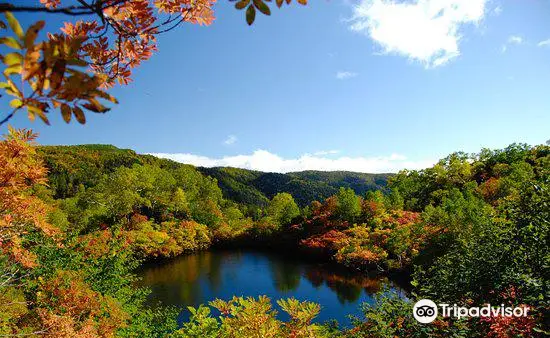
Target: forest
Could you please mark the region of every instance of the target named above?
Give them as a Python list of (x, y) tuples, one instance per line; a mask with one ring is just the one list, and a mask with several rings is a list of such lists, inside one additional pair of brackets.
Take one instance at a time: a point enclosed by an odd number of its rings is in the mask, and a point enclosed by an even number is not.
[[(542, 337), (549, 336), (550, 145), (513, 144), (501, 150), (482, 149), (476, 154), (454, 152), (429, 168), (388, 174), (310, 171), (286, 174), (264, 173), (233, 168), (198, 168), (108, 145), (40, 146), (33, 130), (8, 127), (0, 142), (0, 337), (100, 338), (121, 337), (217, 338), (410, 337)], [(184, 24), (209, 25), (214, 21), (214, 0), (41, 0), (31, 5), (21, 1), (1, 2), (0, 39), (3, 80), (0, 84), (5, 105), (0, 120), (2, 126), (18, 121), (21, 114), (49, 125), (55, 110), (63, 121), (85, 124), (92, 114), (107, 114), (118, 102), (109, 89), (132, 82), (135, 69), (151, 59), (159, 48), (157, 37)], [(386, 289), (377, 293), (373, 303), (365, 303), (351, 327), (316, 320), (323, 306), (314, 300), (272, 299), (263, 295), (217, 299), (188, 309), (191, 316), (182, 323), (176, 319), (181, 309), (170, 306), (148, 306), (149, 287), (139, 287), (138, 269), (148, 263), (165, 261), (179, 256), (223, 247), (268, 249), (274, 252), (291, 252), (333, 263), (344, 269), (367, 273), (404, 276), (410, 290), (405, 298)], [(419, 37), (435, 28), (442, 31), (444, 46), (431, 48), (430, 58), (424, 60), (426, 68), (436, 67), (460, 55), (461, 23), (479, 23), (486, 7), (483, 1), (472, 14), (464, 8), (473, 2), (418, 2), (401, 7), (395, 2), (376, 2), (382, 8), (417, 15), (428, 7), (435, 11), (426, 17), (451, 26), (422, 24)], [(413, 305), (420, 298), (463, 306), (493, 304), (528, 307), (528, 316), (456, 317), (440, 316), (428, 326), (413, 319)], [(306, 0), (230, 0), (249, 26), (276, 9), (308, 4)], [(263, 92), (251, 91), (238, 109), (254, 113), (253, 100), (271, 105), (265, 98), (270, 89), (251, 81), (245, 89), (261, 88)], [(487, 63), (476, 66), (484, 80), (495, 77), (491, 85), (472, 77), (472, 97), (482, 97), (475, 82), (496, 91), (502, 78), (481, 74)], [(513, 102), (527, 102), (540, 108), (536, 121), (541, 120), (547, 107), (527, 96), (510, 101), (510, 107), (489, 107), (512, 117)], [(264, 60), (254, 50), (237, 62), (255, 70), (280, 60)], [(373, 94), (373, 100), (404, 101), (395, 83), (389, 83), (387, 96)], [(211, 75), (216, 53), (209, 55), (206, 68), (187, 56), (180, 61)], [(315, 110), (315, 120), (323, 117), (311, 104), (318, 103), (320, 94), (304, 105), (288, 100), (301, 114)], [(375, 126), (389, 126), (392, 136), (399, 134), (398, 122), (409, 123), (403, 114), (390, 121), (379, 121)], [(407, 33), (394, 39), (409, 45), (409, 29), (401, 26), (407, 14), (389, 30), (393, 33)], [(502, 57), (511, 44), (518, 48), (524, 39), (511, 35), (500, 48)], [(436, 113), (423, 121), (431, 121), (452, 115), (426, 99)], [(405, 80), (398, 67), (382, 71), (382, 78)], [(485, 126), (478, 116), (464, 118), (469, 127), (456, 132), (472, 132), (472, 125)], [(368, 20), (356, 22), (346, 30), (378, 29)], [(337, 81), (358, 77), (356, 72), (335, 70)], [(272, 41), (268, 36), (252, 41), (244, 35), (237, 38), (265, 50), (259, 40)], [(277, 36), (298, 36), (303, 22), (291, 31), (277, 30)], [(534, 83), (516, 90), (536, 93), (545, 83)], [(330, 91), (331, 102), (325, 105), (356, 90)], [(413, 103), (405, 108), (422, 125), (421, 115)], [(353, 16), (370, 14), (369, 7), (356, 7)], [(421, 82), (395, 81), (408, 87), (424, 88)], [(459, 106), (456, 115), (478, 110)], [(430, 129), (448, 130), (451, 120)], [(46, 16), (63, 15), (63, 20), (41, 20)], [(513, 64), (534, 65), (538, 57)], [(377, 108), (372, 114), (404, 110)], [(545, 74), (539, 70), (529, 72), (517, 69), (517, 74)], [(540, 40), (536, 48), (548, 46), (550, 40)], [(128, 109), (128, 123), (138, 114)], [(162, 83), (161, 79), (149, 78), (147, 83)], [(278, 73), (294, 73), (291, 69), (281, 68)], [(485, 102), (475, 102), (475, 108), (486, 107)], [(283, 86), (284, 96), (294, 90)], [(192, 82), (193, 78), (182, 77), (180, 82)], [(503, 8), (493, 8), (495, 18)], [(358, 122), (357, 116), (341, 120)], [(534, 134), (534, 125), (523, 131)], [(392, 42), (386, 52), (395, 52)], [(206, 47), (214, 44), (199, 39)], [(438, 89), (447, 85), (437, 82)]]
[[(275, 180), (299, 181), (273, 191), (261, 173), (228, 168), (216, 169), (198, 168), (106, 145), (60, 146), (38, 146), (32, 131), (11, 129), (0, 143), (0, 267), (0, 336), (41, 335), (47, 337), (449, 337), (541, 337), (548, 334), (548, 288), (550, 255), (548, 245), (550, 210), (550, 146), (515, 144), (500, 150), (482, 149), (478, 154), (453, 153), (427, 169), (377, 177), (362, 174), (310, 172), (267, 176)], [(364, 304), (362, 317), (355, 320), (352, 328), (339, 327), (336, 323), (319, 323), (314, 320), (321, 308), (316, 302), (287, 299), (272, 300), (264, 296), (218, 300), (191, 309), (191, 318), (179, 327), (175, 319), (177, 310), (170, 307), (149, 308), (145, 303), (149, 290), (135, 287), (135, 270), (146, 261), (160, 260), (220, 246), (263, 246), (275, 251), (290, 248), (354, 269), (383, 274), (398, 272), (407, 276), (412, 290), (408, 299), (383, 291), (377, 294), (375, 304)], [(531, 309), (527, 317), (439, 318), (431, 325), (421, 325), (410, 316), (415, 299), (423, 298), (460, 304), (487, 304), (526, 305)], [(281, 321), (274, 309), (275, 302), (289, 317)], [(299, 194), (299, 203), (292, 193)]]

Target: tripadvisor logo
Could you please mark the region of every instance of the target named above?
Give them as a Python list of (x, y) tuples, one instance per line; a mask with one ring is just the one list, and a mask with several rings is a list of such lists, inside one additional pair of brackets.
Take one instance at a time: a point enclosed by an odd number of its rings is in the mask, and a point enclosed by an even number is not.
[(428, 299), (422, 299), (415, 303), (413, 310), (413, 315), (416, 320), (421, 323), (425, 324), (430, 323), (435, 320), (438, 314), (438, 309), (436, 304), (432, 301)]
[(527, 317), (529, 309), (527, 306), (519, 307), (505, 307), (503, 304), (497, 307), (493, 307), (489, 304), (482, 307), (470, 307), (470, 308), (459, 306), (455, 304), (451, 305), (442, 303), (437, 305), (432, 301), (428, 299), (422, 299), (415, 303), (413, 307), (413, 317), (419, 322), (425, 324), (433, 322), (438, 315), (439, 309), (443, 317), (453, 317), (459, 319), (465, 317)]

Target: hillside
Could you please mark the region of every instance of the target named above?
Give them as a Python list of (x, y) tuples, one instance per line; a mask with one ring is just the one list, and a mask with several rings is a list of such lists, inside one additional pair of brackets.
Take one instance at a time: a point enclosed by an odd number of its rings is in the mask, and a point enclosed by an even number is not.
[(250, 170), (226, 167), (206, 168), (200, 167), (199, 171), (217, 179), (220, 187), (226, 197), (240, 203), (259, 205), (265, 205), (276, 193), (287, 192), (293, 196), (297, 203), (303, 206), (314, 200), (321, 201), (337, 192), (340, 187), (351, 187), (358, 195), (363, 195), (368, 191), (382, 189), (386, 186), (388, 177), (392, 174), (371, 174), (341, 171), (330, 172), (316, 171), (306, 171), (283, 174), (277, 173), (268, 173)]
[[(362, 195), (367, 191), (385, 188), (389, 174), (370, 174), (340, 171), (336, 172), (308, 171), (283, 174), (262, 172), (228, 167), (220, 168), (206, 168), (198, 167), (198, 172), (216, 179), (225, 197), (238, 203), (250, 205), (264, 206), (276, 194), (280, 192), (287, 192), (291, 194), (299, 205), (303, 206), (315, 200), (321, 201), (337, 192), (340, 187), (348, 187), (353, 189), (357, 194)], [(40, 146), (39, 151), (42, 155), (49, 170), (50, 185), (55, 193), (55, 198), (64, 198), (72, 196), (77, 192), (79, 185), (86, 187), (95, 185), (102, 175), (113, 171), (120, 166), (129, 167), (135, 164), (149, 164), (165, 168), (174, 169), (180, 167), (195, 168), (195, 167), (148, 155), (141, 155), (132, 150), (126, 149), (121, 149), (111, 145), (92, 145), (56, 146)]]

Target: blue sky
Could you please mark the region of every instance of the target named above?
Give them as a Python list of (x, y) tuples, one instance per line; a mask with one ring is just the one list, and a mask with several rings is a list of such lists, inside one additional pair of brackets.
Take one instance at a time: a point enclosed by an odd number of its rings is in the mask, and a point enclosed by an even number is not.
[(273, 12), (272, 17), (258, 16), (252, 28), (246, 25), (243, 13), (234, 9), (227, 0), (216, 4), (217, 20), (209, 27), (187, 25), (159, 37), (159, 52), (136, 71), (133, 84), (111, 91), (121, 102), (106, 115), (88, 115), (87, 125), (65, 124), (57, 112), (52, 112), (52, 126), (29, 122), (23, 113), (10, 121), (16, 127), (30, 127), (40, 133), (39, 142), (43, 144), (107, 143), (145, 153), (161, 153), (168, 157), (200, 165), (229, 165), (271, 171), (289, 171), (307, 169), (335, 170), (342, 169), (377, 172), (394, 171), (404, 167), (421, 168), (454, 151), (478, 152), (482, 147), (501, 148), (513, 142), (540, 144), (550, 139), (550, 50), (550, 1), (460, 0), (423, 0), (390, 2), (386, 0), (342, 1), (313, 1), (305, 8), (296, 4)]

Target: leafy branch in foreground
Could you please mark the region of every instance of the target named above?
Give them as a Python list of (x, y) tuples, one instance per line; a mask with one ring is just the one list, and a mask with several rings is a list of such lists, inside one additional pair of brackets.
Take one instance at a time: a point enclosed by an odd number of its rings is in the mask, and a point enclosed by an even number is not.
[[(132, 70), (151, 58), (157, 50), (157, 36), (174, 29), (184, 23), (210, 25), (214, 20), (213, 6), (216, 0), (78, 0), (79, 5), (65, 5), (69, 1), (53, 0), (41, 0), (42, 6), (27, 6), (16, 3), (0, 3), (0, 12), (5, 13), (8, 24), (14, 34), (1, 36), (0, 43), (13, 50), (1, 58), (6, 67), (3, 72), (7, 80), (0, 86), (14, 98), (10, 103), (12, 110), (0, 119), (0, 125), (6, 123), (22, 108), (26, 109), (31, 120), (37, 117), (49, 124), (46, 114), (52, 106), (60, 110), (65, 121), (70, 122), (72, 115), (79, 123), (86, 123), (85, 111), (103, 113), (109, 111), (98, 99), (106, 99), (116, 104), (115, 99), (103, 91), (117, 84), (126, 85), (131, 81)], [(25, 31), (11, 12), (45, 13), (85, 18), (76, 22), (66, 21), (59, 33), (49, 33), (45, 41), (36, 43), (36, 38), (45, 25), (45, 21), (38, 21)], [(247, 7), (246, 18), (249, 25), (254, 22), (256, 9), (267, 15), (272, 14), (267, 3), (272, 0), (243, 0), (236, 3), (238, 10)], [(277, 7), (281, 7), (285, 1), (289, 5), (293, 0), (276, 0)], [(305, 5), (307, 0), (297, 0), (300, 4)], [(3, 29), (7, 27), (5, 23), (0, 23)], [(17, 75), (21, 79), (12, 79)]]
[[(0, 86), (6, 94), (14, 97), (9, 104), (13, 110), (0, 124), (7, 122), (16, 112), (25, 108), (31, 121), (37, 116), (49, 125), (46, 113), (52, 108), (59, 108), (65, 121), (69, 122), (73, 115), (79, 123), (85, 123), (85, 117), (83, 109), (98, 113), (103, 113), (109, 110), (97, 99), (106, 99), (116, 104), (116, 99), (99, 88), (104, 81), (104, 75), (90, 75), (78, 68), (88, 65), (81, 56), (79, 51), (84, 40), (80, 38), (70, 39), (62, 35), (51, 35), (48, 41), (36, 43), (36, 39), (46, 22), (39, 21), (24, 31), (19, 23), (11, 13), (6, 13), (7, 22), (14, 36), (4, 36), (0, 38), (0, 42), (10, 49), (9, 53), (0, 56), (6, 67), (3, 73), (6, 82), (0, 82)], [(5, 23), (0, 23), (5, 28)]]

